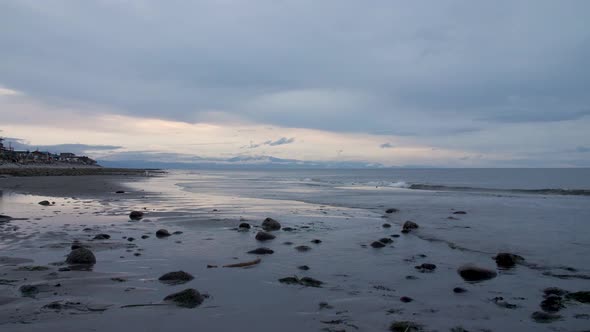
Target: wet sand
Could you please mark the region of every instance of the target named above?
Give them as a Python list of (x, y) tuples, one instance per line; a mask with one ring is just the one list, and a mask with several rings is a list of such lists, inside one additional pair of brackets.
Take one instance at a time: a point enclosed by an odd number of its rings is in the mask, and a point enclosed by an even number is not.
[[(564, 298), (564, 307), (555, 314), (560, 317), (548, 323), (538, 323), (530, 315), (541, 310), (544, 288), (557, 287), (573, 292), (590, 289), (586, 261), (566, 260), (561, 264), (546, 262), (520, 245), (508, 245), (499, 238), (497, 246), (479, 246), (476, 239), (494, 235), (495, 229), (478, 221), (490, 217), (491, 211), (503, 218), (526, 213), (529, 205), (526, 197), (499, 212), (499, 198), (489, 197), (470, 203), (440, 197), (435, 194), (403, 192), (385, 202), (365, 194), (352, 193), (357, 208), (329, 203), (334, 197), (327, 194), (322, 205), (295, 199), (276, 199), (270, 194), (249, 195), (241, 192), (238, 184), (232, 183), (231, 193), (223, 193), (218, 182), (209, 186), (204, 182), (188, 191), (174, 185), (183, 178), (59, 177), (8, 179), (0, 179), (0, 186), (4, 193), (0, 202), (0, 213), (16, 219), (0, 221), (0, 329), (10, 331), (158, 331), (162, 330), (191, 331), (197, 329), (207, 331), (388, 331), (394, 322), (412, 321), (426, 331), (480, 331), (499, 330), (539, 331), (550, 330), (577, 331), (588, 327), (588, 304)], [(192, 287), (206, 296), (203, 303), (192, 310), (162, 301), (167, 295)], [(73, 243), (88, 248), (96, 255), (96, 264), (81, 271), (64, 263)], [(468, 283), (458, 275), (457, 268), (466, 263), (471, 263), (497, 272), (495, 279)], [(499, 269), (493, 259), (500, 247), (525, 256), (526, 262), (509, 269)], [(277, 238), (263, 243), (255, 240), (263, 220), (270, 216), (281, 223), (283, 229), (271, 232)], [(165, 273), (180, 270), (190, 273), (195, 278), (183, 284), (170, 285), (157, 280)], [(322, 282), (321, 287), (310, 287), (306, 284), (285, 284), (279, 279), (309, 277)], [(406, 234), (400, 232), (407, 219), (415, 220), (421, 227)], [(257, 260), (261, 262), (244, 268), (226, 268), (222, 266)], [(247, 252), (262, 247), (272, 249), (272, 255), (255, 255)], [(129, 211), (144, 211), (143, 219), (135, 221), (129, 219)], [(370, 244), (386, 237), (392, 241), (374, 249)], [(160, 229), (167, 229), (172, 236), (158, 238), (155, 232)], [(437, 265), (433, 271), (415, 268), (425, 263)], [(585, 240), (577, 239), (581, 252), (587, 251)], [(565, 208), (575, 200), (563, 200), (555, 203)], [(97, 234), (108, 234), (110, 239), (94, 240)], [(250, 223), (251, 229), (237, 229), (240, 223)], [(56, 203), (49, 206), (38, 205), (41, 199)], [(460, 294), (453, 291), (457, 286), (467, 291)], [(387, 214), (386, 209), (394, 207), (400, 210)], [(583, 209), (575, 219), (588, 215)], [(467, 214), (454, 214), (461, 207)], [(304, 196), (314, 197), (311, 190)]]

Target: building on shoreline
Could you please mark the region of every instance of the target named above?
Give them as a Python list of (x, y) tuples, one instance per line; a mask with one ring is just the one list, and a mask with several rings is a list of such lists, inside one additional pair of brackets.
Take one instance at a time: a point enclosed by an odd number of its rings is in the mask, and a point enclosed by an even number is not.
[(4, 144), (4, 139), (0, 137), (0, 163), (34, 164), (61, 164), (84, 165), (89, 165), (93, 166), (98, 164), (96, 161), (86, 156), (77, 156), (76, 154), (67, 152), (63, 153), (52, 153), (48, 151), (39, 151), (38, 149), (34, 151), (21, 151), (15, 150), (11, 147), (6, 148)]

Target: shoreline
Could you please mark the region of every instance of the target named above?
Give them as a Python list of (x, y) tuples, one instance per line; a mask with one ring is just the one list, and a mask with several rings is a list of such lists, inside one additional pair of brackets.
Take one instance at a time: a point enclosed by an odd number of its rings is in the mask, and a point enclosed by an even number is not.
[(5, 164), (0, 166), (0, 176), (28, 177), (35, 176), (77, 176), (100, 175), (109, 175), (113, 176), (122, 175), (132, 175), (141, 176), (149, 172), (150, 175), (158, 175), (165, 174), (165, 171), (158, 169), (144, 169), (122, 168), (110, 168), (98, 166), (87, 166), (45, 165), (22, 165), (18, 166)]

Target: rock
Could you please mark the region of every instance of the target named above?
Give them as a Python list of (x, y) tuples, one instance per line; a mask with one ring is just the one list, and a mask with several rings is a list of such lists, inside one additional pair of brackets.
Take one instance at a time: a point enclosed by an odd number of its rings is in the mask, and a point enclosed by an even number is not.
[(256, 235), (255, 238), (256, 240), (261, 241), (266, 241), (275, 239), (277, 237), (274, 235), (263, 231), (259, 231)]
[(287, 284), (297, 284), (308, 287), (313, 287), (320, 288), (323, 283), (323, 282), (313, 278), (307, 277), (302, 278), (300, 279), (296, 277), (285, 277), (287, 278), (283, 278), (279, 279), (279, 282)]
[(491, 279), (497, 276), (496, 272), (488, 269), (477, 267), (473, 265), (464, 265), (458, 269), (458, 273), (463, 279), (467, 281), (474, 282), (486, 280)]
[(127, 241), (132, 242), (136, 239), (132, 237), (129, 237), (128, 239), (127, 237)]
[(94, 238), (94, 240), (105, 240), (110, 239), (111, 236), (107, 234), (97, 234)]
[(156, 237), (161, 238), (167, 237), (171, 236), (171, 235), (168, 230), (164, 229), (158, 229), (156, 233)]
[(13, 218), (9, 216), (5, 215), (0, 215), (0, 223), (7, 222), (13, 220)]
[(386, 210), (386, 213), (389, 214), (395, 213), (399, 212), (399, 209), (394, 208), (390, 208)]
[(562, 289), (555, 287), (550, 287), (543, 290), (545, 298), (546, 297), (552, 295), (562, 296), (568, 293), (568, 292)]
[(567, 294), (566, 295), (566, 299), (570, 300), (574, 300), (583, 303), (590, 303), (590, 291), (577, 291), (579, 292), (575, 292)]
[(436, 264), (424, 263), (422, 264), (414, 267), (418, 270), (423, 273), (428, 272), (433, 272), (436, 268)]
[(96, 259), (94, 254), (89, 249), (81, 247), (71, 251), (67, 257), (66, 259), (66, 263), (71, 264), (80, 264), (91, 265), (96, 263)]
[(143, 212), (139, 211), (133, 211), (129, 214), (129, 218), (132, 220), (141, 220), (143, 218), (144, 214)]
[(385, 247), (385, 244), (379, 241), (375, 241), (371, 243), (371, 247), (376, 248), (381, 248)]
[(381, 226), (384, 228), (390, 228), (391, 226), (391, 224), (387, 223), (385, 223)]
[(518, 255), (510, 253), (498, 253), (494, 258), (498, 267), (503, 268), (509, 268), (513, 267), (518, 263), (524, 261), (524, 258)]
[(409, 297), (405, 296), (402, 296), (400, 299), (401, 302), (405, 303), (409, 303), (413, 301), (413, 299)]
[(557, 312), (561, 309), (565, 307), (563, 304), (563, 299), (561, 296), (555, 295), (549, 295), (541, 302), (540, 307), (546, 312)]
[(311, 270), (310, 269), (310, 267), (306, 265), (300, 265), (302, 266), (298, 266), (298, 269), (305, 271)]
[(311, 243), (318, 244), (322, 243), (322, 241), (318, 239), (313, 239), (315, 240), (311, 240)]
[(269, 254), (273, 254), (274, 252), (274, 251), (268, 248), (263, 247), (253, 250), (246, 252), (250, 254), (264, 255)]
[(467, 290), (463, 288), (459, 287), (455, 287), (453, 290), (453, 292), (459, 294), (467, 292)]
[(262, 223), (261, 227), (266, 231), (271, 231), (280, 230), (281, 228), (281, 224), (277, 221), (271, 218), (266, 218)]
[(44, 206), (48, 206), (52, 204), (48, 201), (46, 200), (45, 200), (41, 201), (37, 204)]
[(296, 250), (300, 252), (305, 252), (311, 250), (311, 247), (303, 245), (295, 247)]
[(250, 229), (251, 227), (251, 225), (247, 223), (243, 222), (245, 223), (240, 223), (238, 227), (240, 229), (247, 230), (245, 229)]
[(414, 332), (423, 331), (422, 325), (409, 321), (400, 321), (398, 322), (394, 322), (390, 325), (389, 330), (393, 332)]
[(538, 311), (532, 314), (531, 317), (535, 322), (540, 323), (548, 323), (561, 319), (561, 316)]
[(463, 215), (468, 214), (464, 211), (456, 211), (454, 212), (453, 213), (453, 214), (458, 215)]
[(389, 238), (382, 238), (378, 241), (384, 244), (389, 244), (393, 243), (393, 240)]
[(123, 194), (126, 192), (122, 190), (118, 190), (120, 191), (117, 191), (114, 193), (119, 194)]
[(141, 237), (142, 239), (146, 239), (149, 238), (149, 235), (142, 235)]
[(412, 230), (420, 228), (419, 227), (417, 223), (410, 221), (406, 221), (403, 225), (402, 229), (402, 233), (408, 233)]
[(177, 293), (174, 293), (165, 297), (164, 301), (168, 302), (172, 302), (181, 307), (190, 308), (194, 308), (201, 304), (204, 300), (204, 298), (196, 289), (189, 288)]
[(294, 231), (295, 229), (291, 227), (283, 227), (282, 230), (288, 232)]
[(39, 289), (37, 286), (31, 285), (21, 285), (23, 286), (19, 287), (19, 291), (21, 292), (22, 296), (29, 297), (33, 297), (37, 294), (39, 293)]
[(190, 281), (194, 279), (194, 277), (190, 274), (186, 272), (182, 271), (173, 271), (175, 272), (170, 272), (163, 275), (158, 279), (160, 281), (167, 284), (182, 284)]
[(278, 279), (280, 283), (291, 284), (299, 284), (299, 278), (295, 277), (285, 277), (285, 278)]

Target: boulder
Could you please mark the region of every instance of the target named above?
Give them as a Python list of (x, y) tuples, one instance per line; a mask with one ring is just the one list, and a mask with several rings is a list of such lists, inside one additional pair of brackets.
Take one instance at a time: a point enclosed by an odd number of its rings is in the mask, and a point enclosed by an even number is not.
[(402, 229), (402, 233), (408, 233), (412, 230), (420, 228), (419, 227), (417, 223), (411, 221), (407, 221), (403, 224)]
[(167, 284), (182, 284), (190, 281), (194, 279), (194, 277), (190, 274), (186, 272), (182, 271), (173, 271), (175, 272), (170, 272), (163, 275), (158, 279), (160, 281)]
[(52, 204), (48, 201), (46, 200), (45, 200), (41, 201), (37, 204), (44, 206), (48, 206)]
[(277, 221), (271, 218), (266, 218), (262, 223), (261, 227), (266, 231), (271, 231), (280, 230), (281, 228), (281, 224)]
[(80, 264), (91, 265), (96, 263), (96, 258), (94, 254), (88, 248), (80, 247), (70, 252), (66, 259), (66, 263), (71, 264)]
[(166, 302), (171, 302), (175, 304), (180, 307), (190, 308), (194, 308), (201, 304), (204, 300), (204, 298), (196, 289), (189, 288), (177, 293), (174, 293), (165, 297), (164, 300)]
[(158, 229), (156, 233), (156, 237), (161, 238), (167, 237), (171, 236), (171, 235), (168, 230), (164, 229)]
[(474, 282), (486, 280), (494, 278), (498, 275), (495, 271), (483, 268), (468, 264), (461, 267), (458, 270), (459, 275), (466, 281)]
[(263, 242), (261, 241), (266, 241), (271, 240), (276, 238), (276, 236), (272, 234), (262, 231), (260, 231), (256, 234), (255, 239), (257, 240)]
[(391, 224), (387, 223), (385, 223), (381, 226), (384, 228), (390, 228), (391, 226)]
[(129, 214), (129, 218), (132, 220), (141, 220), (143, 218), (144, 214), (143, 212), (139, 211), (133, 211)]
[(252, 226), (248, 223), (247, 223), (244, 222), (239, 224), (238, 228), (242, 230), (250, 229), (251, 227)]
[(269, 254), (273, 254), (274, 252), (274, 251), (268, 248), (262, 247), (246, 252), (250, 254), (264, 255)]
[(498, 267), (503, 268), (509, 268), (513, 267), (518, 263), (525, 261), (523, 257), (515, 254), (509, 253), (498, 253), (494, 258)]

